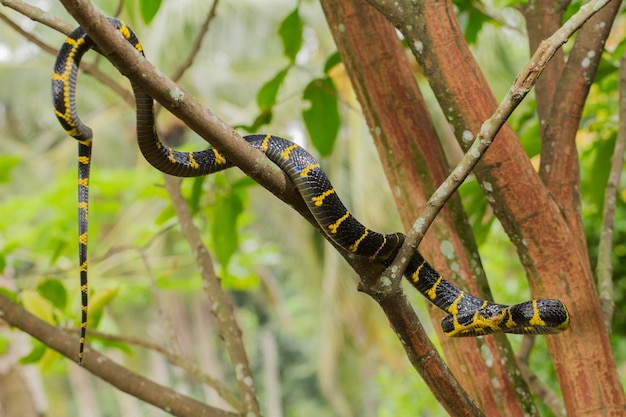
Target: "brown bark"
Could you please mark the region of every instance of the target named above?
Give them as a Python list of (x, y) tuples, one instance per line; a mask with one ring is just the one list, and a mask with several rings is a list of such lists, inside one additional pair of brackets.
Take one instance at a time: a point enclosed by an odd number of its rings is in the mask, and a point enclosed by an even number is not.
[[(587, 259), (587, 250), (581, 214), (581, 203), (579, 185), (580, 181), (578, 157), (575, 140), (582, 115), (582, 111), (602, 53), (604, 43), (609, 33), (620, 5), (620, 1), (612, 1), (589, 20), (579, 32), (560, 77), (556, 80), (554, 96), (544, 98), (551, 103), (549, 116), (542, 131), (542, 145), (540, 175), (561, 211), (574, 235), (578, 237), (577, 242), (583, 258)], [(537, 97), (542, 96), (542, 91), (537, 90)]]
[[(542, 40), (546, 39), (562, 25), (564, 13), (571, 0), (562, 0), (558, 1), (550, 0), (531, 0), (523, 10), (526, 20), (530, 51), (535, 51), (539, 46)], [(562, 72), (565, 61), (563, 51), (559, 50), (546, 67), (537, 82), (535, 88), (535, 93), (537, 105), (537, 110), (541, 131), (543, 131), (547, 125), (557, 84)]]
[[(363, 0), (336, 2), (321, 0), (328, 22), (373, 136), (406, 230), (409, 228), (429, 197), (448, 174), (448, 165), (404, 50), (392, 25)], [(452, 339), (439, 334), (451, 368), (463, 386), (481, 406), (485, 414), (520, 415), (536, 412), (525, 383), (519, 378), (512, 352), (507, 339), (503, 337), (480, 339)], [(479, 265), (472, 270), (470, 259), (476, 250), (459, 198), (456, 194), (444, 209), (419, 248), (442, 274), (456, 279), (457, 284), (474, 294), (490, 298), (486, 280)], [(455, 255), (446, 257), (440, 248), (440, 242), (450, 243)], [(493, 366), (487, 366), (480, 351), (481, 345), (493, 359)], [(436, 312), (433, 316), (434, 327), (438, 328), (442, 313)], [(452, 232), (464, 229), (464, 239)], [(497, 392), (491, 388), (495, 383), (501, 388)], [(453, 273), (452, 264), (461, 266)], [(477, 275), (478, 282), (468, 278)]]
[[(618, 378), (609, 340), (603, 326), (601, 314), (588, 262), (579, 249), (579, 236), (571, 231), (550, 194), (533, 168), (509, 126), (505, 126), (475, 172), (494, 210), (517, 249), (521, 260), (527, 272), (534, 297), (561, 298), (568, 306), (572, 320), (571, 329), (561, 335), (549, 336), (547, 340), (569, 415), (623, 415), (626, 400)], [(431, 1), (416, 2), (404, 1), (389, 3), (370, 0), (403, 34), (422, 67), (441, 106), (454, 127), (458, 139), (464, 147), (461, 132), (477, 132), (481, 124), (494, 109), (496, 102), (485, 80), (464, 41), (456, 20), (451, 2)]]

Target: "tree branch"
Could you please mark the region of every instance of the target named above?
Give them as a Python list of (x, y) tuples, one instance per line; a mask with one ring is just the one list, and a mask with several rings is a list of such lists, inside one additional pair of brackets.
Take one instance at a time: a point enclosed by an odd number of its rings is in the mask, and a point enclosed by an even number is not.
[(242, 400), (241, 414), (261, 416), (254, 379), (243, 343), (241, 330), (235, 318), (235, 309), (231, 300), (223, 290), (219, 279), (215, 274), (211, 257), (197, 229), (194, 225), (191, 213), (180, 191), (180, 179), (164, 174), (165, 186), (170, 196), (180, 224), (182, 232), (190, 247), (202, 278), (204, 290), (209, 300), (212, 312), (217, 319), (220, 336), (223, 340), (231, 359), (232, 364), (240, 391)]
[[(241, 409), (240, 402), (223, 382), (212, 377), (179, 355), (158, 344), (150, 342), (144, 339), (133, 337), (114, 335), (90, 329), (89, 334), (94, 337), (106, 340), (116, 341), (137, 346), (160, 353), (172, 364), (182, 369), (193, 378), (205, 384), (216, 391), (219, 396), (235, 409)], [(75, 329), (77, 333), (79, 329)]]
[[(562, 25), (564, 14), (571, 0), (530, 0), (527, 5), (523, 7), (522, 12), (526, 21), (529, 43), (529, 50), (534, 53), (542, 41), (554, 33)], [(535, 90), (535, 94), (537, 105), (537, 113), (541, 130), (543, 132), (547, 126), (553, 102), (554, 96), (563, 68), (565, 61), (563, 50), (561, 48), (550, 61), (544, 70), (541, 77), (537, 81)]]
[(203, 40), (209, 29), (211, 21), (215, 18), (219, 0), (213, 0), (213, 3), (206, 17), (199, 30), (193, 43), (192, 48), (186, 60), (181, 63), (181, 64), (171, 76), (171, 78), (174, 82), (178, 82), (178, 81), (186, 71), (188, 69), (192, 66), (195, 58), (200, 50)]
[[(479, 133), (460, 161), (443, 183), (439, 187), (428, 201), (424, 209), (407, 234), (406, 239), (395, 260), (388, 270), (388, 277), (392, 278), (391, 270), (400, 277), (406, 267), (406, 263), (419, 244), (438, 213), (450, 197), (469, 175), (489, 148), (496, 135), (515, 109), (530, 91), (549, 61), (560, 48), (573, 34), (605, 4), (608, 0), (595, 0), (586, 4), (549, 38), (543, 41), (519, 75), (505, 97), (499, 104), (491, 116), (482, 125)], [(385, 6), (379, 5), (381, 9), (385, 10)], [(371, 0), (375, 5), (377, 0)]]
[(580, 181), (578, 154), (576, 146), (576, 134), (579, 128), (583, 109), (600, 61), (605, 41), (609, 34), (616, 15), (620, 7), (620, 1), (613, 0), (587, 20), (581, 28), (569, 53), (551, 102), (549, 120), (542, 131), (542, 141), (540, 167), (540, 175), (562, 213), (574, 236), (578, 237), (576, 244), (580, 249), (581, 257), (587, 258), (585, 234), (581, 216)]
[[(66, 35), (71, 33), (74, 27), (36, 7), (28, 4), (20, 0), (0, 0), (0, 3), (28, 17), (37, 22), (41, 23)], [(129, 106), (134, 106), (134, 98), (130, 92), (104, 73), (95, 65), (91, 63), (81, 62), (81, 71), (92, 76), (101, 83), (109, 87), (123, 99)], [(39, 38), (25, 31), (3, 14), (0, 14), (0, 18), (28, 40), (39, 47), (44, 51), (54, 56), (57, 52), (58, 48), (53, 47), (39, 39)]]
[(535, 342), (536, 335), (526, 335), (522, 337), (517, 353), (516, 357), (518, 365), (523, 377), (527, 384), (533, 392), (551, 411), (555, 417), (566, 417), (565, 408), (563, 402), (550, 387), (543, 383), (529, 365), (529, 357)]
[(67, 32), (68, 33), (73, 29), (62, 20), (52, 15), (37, 7), (31, 5), (21, 0), (0, 0), (0, 4), (10, 8), (31, 19), (36, 22), (41, 23), (48, 27), (55, 28), (61, 32)]
[(626, 148), (626, 54), (620, 60), (619, 81), (619, 124), (617, 137), (611, 161), (611, 169), (605, 190), (603, 214), (596, 269), (596, 275), (598, 282), (598, 290), (604, 323), (608, 333), (611, 334), (613, 312), (615, 304), (614, 298), (612, 256), (615, 210), (617, 202), (617, 196), (620, 179), (624, 163), (624, 155)]
[[(116, 363), (88, 346), (83, 366), (92, 373), (118, 389), (174, 415), (181, 417), (196, 417), (200, 416), (213, 417), (236, 417), (237, 414), (229, 412), (209, 406), (150, 380)], [(76, 354), (76, 336), (67, 334), (33, 315), (4, 295), (0, 293), (0, 317), (9, 324), (29, 334), (39, 340), (47, 346), (57, 351), (74, 362)]]

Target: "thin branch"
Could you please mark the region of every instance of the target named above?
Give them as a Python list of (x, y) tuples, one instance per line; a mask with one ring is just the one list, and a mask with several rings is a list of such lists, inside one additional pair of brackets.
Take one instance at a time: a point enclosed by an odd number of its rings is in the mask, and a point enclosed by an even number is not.
[(551, 411), (554, 416), (559, 417), (566, 417), (566, 413), (564, 403), (550, 387), (541, 381), (534, 371), (529, 367), (529, 359), (536, 337), (535, 335), (524, 335), (522, 339), (516, 355), (516, 360), (521, 373), (528, 386), (533, 392)]
[(253, 376), (243, 342), (241, 330), (235, 319), (234, 308), (231, 300), (221, 286), (220, 280), (215, 273), (211, 256), (203, 242), (198, 230), (194, 225), (191, 212), (180, 190), (180, 179), (164, 174), (165, 184), (181, 227), (181, 230), (191, 249), (203, 281), (203, 286), (213, 313), (218, 323), (218, 329), (226, 347), (234, 369), (242, 400), (242, 406), (240, 410), (243, 415), (261, 415)]
[(139, 249), (139, 253), (147, 275), (150, 286), (151, 293), (156, 305), (157, 313), (160, 320), (160, 327), (163, 332), (167, 334), (167, 339), (172, 351), (180, 356), (182, 350), (173, 323), (172, 316), (165, 311), (165, 304), (157, 287), (156, 281), (147, 255), (145, 250)]
[[(478, 135), (459, 163), (427, 202), (425, 208), (417, 219), (408, 233), (405, 241), (397, 256), (391, 265), (381, 277), (399, 281), (409, 260), (424, 236), (428, 228), (445, 203), (472, 171), (492, 143), (495, 136), (514, 110), (530, 91), (548, 62), (556, 52), (581, 26), (610, 0), (593, 0), (583, 6), (560, 28), (549, 38), (543, 41), (539, 46), (524, 69), (520, 73), (505, 97), (500, 103), (491, 117), (484, 122)], [(376, 7), (376, 1), (372, 1)]]
[(522, 376), (532, 391), (550, 410), (555, 417), (566, 417), (567, 415), (564, 404), (552, 389), (540, 379), (538, 377), (532, 370), (527, 363), (518, 362), (519, 368)]
[[(171, 77), (172, 81), (177, 82), (192, 65), (201, 48), (202, 43), (208, 31), (211, 22), (215, 17), (219, 0), (214, 0), (214, 1), (207, 15), (198, 32), (188, 56), (174, 72)], [(157, 102), (154, 111), (157, 115), (161, 108), (161, 104)]]
[(517, 361), (523, 363), (528, 364), (530, 355), (534, 346), (535, 339), (534, 335), (529, 335), (525, 334), (521, 339), (520, 344), (517, 351), (515, 356)]
[(191, 67), (196, 57), (200, 50), (203, 41), (208, 31), (211, 22), (215, 17), (219, 0), (214, 0), (209, 12), (201, 26), (195, 39), (191, 50), (187, 58), (176, 70), (172, 75), (171, 78), (175, 83), (180, 79), (187, 69)]
[[(154, 242), (175, 226), (175, 224), (174, 223), (165, 226), (151, 236), (147, 242), (140, 246), (127, 244), (112, 246), (104, 254), (91, 258), (90, 265), (96, 265), (114, 256), (125, 252), (136, 251), (144, 251), (150, 248)], [(42, 271), (36, 270), (32, 271), (32, 274), (55, 276), (62, 275), (66, 275), (71, 270), (75, 269), (75, 267), (60, 267), (53, 269), (47, 269)]]
[(0, 0), (0, 4), (12, 9), (29, 18), (34, 21), (67, 34), (70, 33), (73, 28), (62, 20), (52, 15), (37, 7), (31, 5), (21, 0)]
[[(93, 349), (87, 348), (88, 354), (83, 365), (87, 370), (118, 389), (176, 416), (185, 417), (203, 416), (208, 417), (235, 417), (239, 415), (209, 406), (144, 377), (115, 362)], [(0, 293), (0, 317), (9, 324), (29, 334), (39, 340), (47, 346), (59, 352), (73, 363), (76, 355), (75, 348), (76, 336), (68, 334), (33, 315), (4, 295)]]
[(615, 303), (614, 298), (612, 258), (615, 212), (619, 183), (624, 161), (624, 154), (626, 147), (626, 54), (620, 60), (619, 83), (619, 124), (617, 137), (611, 161), (612, 166), (605, 190), (603, 216), (598, 252), (598, 257), (596, 269), (599, 297), (604, 322), (607, 332), (611, 334), (612, 320)]
[[(20, 0), (0, 0), (0, 4), (13, 9), (35, 21), (43, 24), (66, 35), (70, 34), (75, 27), (57, 18), (34, 6), (32, 6)], [(95, 64), (82, 62), (80, 68), (83, 72), (92, 76), (101, 83), (109, 87), (123, 99), (129, 106), (134, 106), (134, 98), (130, 92), (100, 70)], [(52, 55), (56, 55), (58, 49), (47, 44), (34, 35), (27, 32), (22, 29), (16, 24), (8, 19), (4, 14), (0, 14), (0, 18), (28, 40), (39, 47), (46, 52)]]
[(236, 410), (240, 409), (240, 402), (233, 394), (229, 388), (222, 382), (210, 376), (181, 356), (165, 348), (158, 344), (150, 342), (144, 339), (133, 337), (114, 335), (94, 330), (90, 330), (90, 335), (102, 339), (121, 342), (126, 344), (133, 345), (157, 352), (164, 356), (169, 362), (182, 369), (192, 377), (215, 390), (217, 394)]
[(24, 30), (16, 23), (12, 21), (9, 17), (2, 13), (0, 13), (0, 20), (4, 21), (4, 22), (23, 37), (43, 50), (49, 54), (56, 55), (57, 49), (50, 46), (42, 41), (34, 35)]
[(504, 27), (513, 31), (523, 36), (527, 36), (527, 32), (525, 27), (520, 25), (511, 25), (503, 15), (492, 10), (486, 6), (481, 2), (475, 2), (471, 5), (486, 16), (492, 19), (497, 23)]
[(114, 12), (113, 11), (113, 16), (118, 17), (121, 13), (124, 7), (124, 0), (120, 0)]

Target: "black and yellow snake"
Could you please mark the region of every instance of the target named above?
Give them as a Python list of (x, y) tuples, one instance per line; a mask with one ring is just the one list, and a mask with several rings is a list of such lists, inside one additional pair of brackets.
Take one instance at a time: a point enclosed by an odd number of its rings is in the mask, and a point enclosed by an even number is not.
[[(533, 300), (509, 306), (490, 302), (466, 293), (444, 278), (425, 261), (418, 251), (414, 253), (404, 274), (411, 284), (432, 303), (449, 314), (442, 321), (443, 332), (449, 336), (476, 336), (501, 332), (510, 333), (545, 334), (558, 333), (568, 328), (570, 320), (568, 312), (562, 301), (547, 299)], [(362, 224), (346, 209), (320, 165), (306, 150), (290, 141), (276, 136), (256, 134), (244, 137), (248, 143), (261, 151), (290, 177), (320, 226), (337, 245), (354, 254), (387, 264), (394, 258), (404, 239), (403, 233), (382, 234), (369, 229)], [(89, 174), (92, 139), (92, 130), (79, 119), (76, 108), (75, 93), (78, 68), (82, 55), (95, 45), (82, 28), (77, 28), (65, 41), (58, 53), (52, 76), (52, 89), (54, 112), (67, 133), (78, 140), (78, 183), (79, 253), (82, 307), (79, 363), (82, 363), (87, 319), (87, 235)], [(231, 163), (214, 148), (197, 152), (179, 152), (162, 143), (156, 133), (152, 97), (133, 84), (136, 106), (138, 145), (146, 160), (160, 171), (177, 177), (193, 177), (206, 175), (231, 167)], [(133, 31), (119, 19), (109, 18), (110, 23), (142, 54), (142, 47)]]

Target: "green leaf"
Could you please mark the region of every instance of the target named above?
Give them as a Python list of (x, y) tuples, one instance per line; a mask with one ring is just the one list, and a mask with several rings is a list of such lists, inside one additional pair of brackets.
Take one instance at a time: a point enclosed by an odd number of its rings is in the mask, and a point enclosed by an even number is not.
[(42, 356), (39, 361), (39, 365), (42, 372), (50, 371), (54, 366), (58, 364), (61, 357), (60, 353), (52, 349), (48, 348), (44, 352)]
[(324, 73), (327, 74), (336, 66), (342, 62), (340, 54), (336, 51), (328, 57), (324, 65)]
[(463, 204), (474, 234), (476, 242), (479, 247), (486, 242), (490, 232), (492, 224), (496, 217), (489, 211), (490, 209), (478, 182), (474, 179), (464, 182), (459, 188), (459, 192), (462, 198)]
[(272, 111), (263, 111), (257, 116), (251, 125), (239, 125), (234, 128), (239, 129), (243, 129), (248, 132), (252, 133), (253, 132), (258, 132), (260, 127), (268, 124), (272, 121), (273, 115)]
[(262, 112), (271, 112), (272, 107), (275, 105), (277, 93), (285, 78), (290, 68), (290, 66), (278, 72), (271, 80), (270, 80), (263, 85), (257, 94), (257, 104)]
[(589, 201), (593, 202), (598, 209), (598, 212), (602, 212), (604, 205), (604, 198), (605, 190), (611, 168), (611, 160), (615, 146), (616, 134), (612, 134), (607, 140), (595, 140), (593, 146), (590, 152), (591, 154), (592, 168), (588, 171), (593, 174), (589, 177), (592, 179), (587, 186), (584, 182), (582, 185)]
[(40, 360), (43, 356), (47, 348), (45, 344), (36, 339), (31, 338), (31, 342), (33, 346), (31, 352), (19, 359), (19, 364), (31, 364), (36, 362)]
[(90, 298), (89, 303), (89, 311), (88, 326), (93, 327), (97, 327), (100, 320), (101, 320), (105, 307), (113, 301), (118, 294), (119, 290), (119, 286), (115, 286), (117, 287), (104, 289), (94, 293), (94, 295)]
[(466, 41), (470, 44), (474, 44), (477, 42), (479, 33), (483, 26), (488, 23), (494, 25), (500, 25), (495, 20), (474, 5), (475, 1), (457, 0), (452, 1), (458, 9), (459, 22), (464, 34)]
[(19, 299), (18, 294), (6, 288), (4, 288), (0, 287), (0, 294), (8, 298), (12, 301), (17, 303)]
[(328, 156), (332, 151), (339, 131), (340, 121), (336, 89), (331, 77), (327, 77), (314, 80), (305, 88), (302, 99), (310, 102), (311, 106), (302, 112), (304, 122), (313, 145), (322, 156)]
[(106, 339), (104, 338), (99, 338), (97, 335), (93, 334), (89, 337), (98, 339), (100, 345), (105, 348), (109, 349), (114, 348), (124, 353), (129, 356), (132, 356), (134, 352), (130, 346), (125, 342)]
[(64, 310), (67, 302), (67, 295), (66, 290), (63, 284), (59, 280), (53, 279), (49, 279), (40, 283), (37, 287), (37, 292), (41, 295), (46, 299), (51, 302), (53, 306), (60, 310)]
[(140, 13), (143, 20), (148, 25), (153, 19), (157, 13), (161, 5), (161, 0), (140, 0), (139, 3)]
[(283, 20), (279, 28), (278, 33), (282, 40), (284, 55), (294, 64), (295, 59), (302, 46), (303, 32), (303, 23), (300, 17), (298, 8), (296, 8)]
[(175, 212), (172, 205), (170, 204), (164, 207), (164, 208), (155, 219), (155, 223), (157, 226), (161, 226), (165, 225), (168, 221), (175, 217)]
[(46, 299), (37, 292), (30, 290), (25, 290), (21, 292), (22, 304), (27, 311), (50, 324), (54, 323), (53, 311), (51, 302)]
[(225, 195), (216, 202), (215, 211), (216, 215), (212, 225), (212, 238), (215, 255), (225, 271), (232, 256), (239, 246), (239, 236), (237, 228), (237, 221), (243, 210), (243, 203), (236, 193), (231, 193)]
[(14, 167), (17, 166), (20, 161), (20, 157), (15, 155), (0, 155), (0, 183), (4, 183), (9, 181), (11, 172)]
[(196, 214), (199, 208), (200, 202), (201, 197), (203, 193), (203, 184), (207, 177), (208, 176), (200, 176), (202, 177), (197, 177), (193, 179), (192, 191), (188, 201), (189, 206), (192, 214)]
[(10, 339), (5, 335), (0, 335), (0, 356), (5, 354), (8, 350), (11, 343), (11, 339)]

